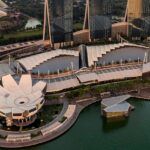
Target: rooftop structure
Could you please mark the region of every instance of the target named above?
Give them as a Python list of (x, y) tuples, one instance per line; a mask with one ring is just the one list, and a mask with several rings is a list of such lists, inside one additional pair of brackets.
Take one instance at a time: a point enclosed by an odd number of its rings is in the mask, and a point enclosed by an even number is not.
[(67, 78), (67, 76), (65, 80), (63, 79), (58, 80), (54, 80), (52, 83), (51, 79), (49, 83), (47, 86), (47, 92), (54, 92), (61, 91), (65, 89), (67, 89), (74, 88), (80, 86), (80, 84), (77, 78), (75, 77), (71, 77)]
[[(113, 63), (127, 61), (135, 61), (140, 60), (138, 61), (143, 61), (148, 55), (149, 48), (144, 46), (134, 44), (130, 43), (121, 43), (117, 44), (112, 44), (100, 46), (91, 46), (81, 45), (79, 48), (80, 51), (69, 50), (61, 49), (57, 49), (52, 51), (39, 54), (27, 57), (20, 59), (17, 60), (17, 63), (27, 71), (38, 72), (42, 72), (42, 70), (46, 68), (48, 69), (42, 73), (47, 73), (49, 69), (50, 73), (59, 71), (58, 70), (58, 69), (61, 71), (65, 70), (72, 69), (76, 70), (83, 67), (91, 67), (95, 65), (100, 65), (98, 64), (106, 65), (109, 63)], [(59, 68), (58, 64), (60, 60), (61, 63)], [(62, 64), (66, 64), (63, 68)], [(66, 56), (67, 57), (69, 58), (67, 60)], [(84, 49), (84, 51), (81, 50)], [(47, 65), (50, 64), (49, 66)]]
[(130, 95), (124, 95), (122, 96), (113, 97), (109, 98), (103, 99), (101, 103), (104, 107), (108, 107), (119, 104), (123, 102), (131, 97)]
[[(123, 66), (119, 67), (107, 68), (99, 70), (92, 72), (82, 72), (81, 74), (79, 73), (73, 75), (62, 77), (55, 78), (51, 79), (47, 79), (48, 85), (47, 92), (51, 92), (60, 91), (67, 89), (74, 88), (84, 84), (88, 84), (105, 82), (114, 80), (121, 80), (129, 78), (134, 78), (143, 76), (142, 75), (142, 65), (133, 65), (129, 66)], [(148, 71), (146, 72), (150, 72), (150, 68), (146, 70)], [(145, 63), (144, 65), (146, 65)]]
[(80, 82), (80, 83), (84, 84), (88, 83), (86, 84), (98, 82), (99, 80), (99, 78), (97, 74), (95, 73), (87, 73), (85, 74), (86, 73), (77, 75), (77, 77)]
[(2, 82), (3, 88), (1, 85), (0, 88), (0, 97), (1, 95), (0, 104), (0, 116), (6, 119), (6, 122), (7, 126), (13, 126), (11, 125), (21, 126), (25, 126), (30, 124), (34, 122), (35, 121), (37, 112), (40, 110), (44, 103), (44, 92), (46, 87), (46, 83), (41, 81), (36, 84), (32, 86), (32, 82), (31, 75), (22, 75), (22, 76), (18, 85), (11, 75), (7, 75), (7, 76), (2, 77)]
[(57, 50), (52, 51), (44, 53), (39, 54), (24, 58), (17, 60), (27, 71), (30, 71), (37, 66), (45, 62), (46, 62), (46, 61), (59, 56), (77, 56), (77, 57), (79, 56), (79, 52), (78, 51), (68, 50), (57, 49)]
[[(108, 54), (109, 53), (118, 49), (124, 48), (127, 47), (131, 48), (133, 47), (145, 49), (149, 50), (148, 49), (150, 48), (143, 46), (130, 43), (120, 43), (118, 44), (113, 44), (101, 46), (87, 46), (87, 55), (88, 65), (89, 67), (93, 65), (94, 65), (95, 62), (98, 62), (98, 59), (104, 57), (104, 55)], [(139, 55), (137, 58), (138, 60)], [(145, 53), (144, 50), (143, 52)], [(105, 62), (106, 64), (106, 59)], [(111, 59), (110, 61), (112, 61)]]
[(121, 80), (129, 78), (141, 77), (142, 75), (142, 68), (139, 64), (139, 66), (133, 66), (114, 68), (116, 67), (107, 70), (107, 69), (102, 70), (97, 72), (99, 77), (99, 82), (104, 82), (109, 81), (116, 80), (120, 79)]
[(131, 108), (131, 105), (127, 102), (125, 101), (131, 97), (130, 95), (122, 95), (124, 96), (120, 96), (108, 98), (102, 100), (101, 104), (103, 115), (107, 118), (119, 117), (128, 116), (128, 114)]
[(113, 106), (108, 107), (103, 110), (106, 112), (111, 112), (109, 113), (116, 112), (128, 112), (129, 108), (130, 108), (130, 104), (126, 102), (122, 102)]

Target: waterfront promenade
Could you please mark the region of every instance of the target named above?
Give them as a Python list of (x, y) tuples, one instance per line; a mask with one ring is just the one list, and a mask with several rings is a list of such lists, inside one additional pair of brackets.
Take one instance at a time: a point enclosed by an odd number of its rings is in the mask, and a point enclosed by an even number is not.
[[(40, 134), (34, 137), (31, 136), (30, 140), (21, 140), (21, 138), (20, 136), (20, 140), (16, 141), (10, 140), (11, 141), (4, 139), (0, 139), (0, 146), (6, 148), (18, 148), (31, 146), (43, 143), (49, 141), (50, 141), (58, 137), (63, 134), (69, 129), (72, 127), (72, 126), (76, 121), (80, 113), (83, 109), (89, 105), (90, 105), (100, 100), (98, 100), (98, 99), (94, 97), (94, 98), (85, 99), (78, 101), (75, 103), (70, 104), (70, 105), (74, 105), (74, 112), (73, 110), (71, 114), (68, 113), (68, 115), (69, 117), (63, 122), (58, 125), (60, 126), (55, 128), (58, 130), (52, 130), (51, 126), (58, 122), (58, 119), (67, 113), (66, 105), (65, 103), (65, 107), (62, 112), (60, 116), (59, 114), (59, 118), (58, 118), (51, 123), (43, 127), (45, 128), (42, 129), (47, 128), (51, 128), (50, 132), (44, 135)], [(22, 133), (14, 134), (14, 136), (19, 135), (19, 134), (23, 136), (28, 133), (29, 134), (31, 135), (31, 132), (29, 131), (25, 132), (27, 133)], [(68, 106), (69, 108), (69, 105)]]
[[(78, 118), (78, 117), (83, 109), (92, 104), (101, 100), (100, 98), (94, 97), (90, 97), (92, 98), (87, 98), (75, 101), (75, 102), (68, 103), (68, 102), (65, 98), (63, 108), (61, 112), (58, 116), (58, 117), (48, 124), (47, 125), (40, 128), (34, 130), (26, 131), (20, 133), (8, 131), (2, 131), (1, 134), (7, 134), (7, 138), (1, 138), (0, 141), (0, 146), (6, 148), (19, 148), (32, 146), (50, 141), (60, 136), (70, 129), (76, 121)], [(131, 92), (131, 97), (144, 98), (148, 100), (150, 96), (150, 94), (148, 94), (150, 90), (150, 88), (145, 88), (147, 89), (141, 89), (140, 92), (135, 95), (135, 94)], [(65, 116), (66, 119), (62, 121), (59, 121)], [(15, 136), (16, 140), (13, 139)], [(142, 97), (140, 97), (141, 95), (139, 94), (142, 94)], [(143, 93), (147, 92), (146, 93), (146, 94)], [(35, 136), (34, 134), (35, 132)], [(27, 136), (28, 134), (28, 138)]]
[(147, 87), (143, 89), (140, 89), (138, 93), (133, 93), (132, 96), (139, 99), (143, 99), (149, 101), (150, 101), (150, 87)]

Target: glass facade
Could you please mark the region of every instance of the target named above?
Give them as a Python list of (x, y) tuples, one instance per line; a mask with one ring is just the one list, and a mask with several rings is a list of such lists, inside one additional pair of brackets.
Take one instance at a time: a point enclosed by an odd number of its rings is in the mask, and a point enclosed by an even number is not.
[(136, 38), (134, 39), (143, 39), (150, 35), (150, 1), (148, 0), (129, 0), (128, 5), (128, 16), (129, 28), (129, 32), (128, 30), (129, 37), (133, 38), (132, 39)]
[(55, 43), (68, 42), (73, 40), (73, 0), (49, 0), (50, 21), (51, 27), (52, 38), (52, 42)]
[(145, 22), (146, 26), (145, 24), (146, 28), (145, 26), (146, 32), (145, 30), (146, 36), (150, 36), (150, 1), (148, 0), (143, 0), (143, 14)]
[(89, 9), (90, 7), (90, 30), (91, 32), (90, 33), (92, 41), (94, 39), (98, 39), (107, 38), (111, 37), (111, 33), (112, 21), (111, 22), (112, 14), (112, 0), (90, 0)]

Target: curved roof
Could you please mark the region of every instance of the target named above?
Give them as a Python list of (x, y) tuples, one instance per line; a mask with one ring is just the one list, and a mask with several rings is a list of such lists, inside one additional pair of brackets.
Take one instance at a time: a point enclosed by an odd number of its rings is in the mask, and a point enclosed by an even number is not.
[(0, 9), (0, 17), (7, 16), (7, 13), (3, 10)]
[(65, 50), (60, 49), (56, 50), (44, 53), (39, 54), (24, 58), (17, 60), (18, 62), (26, 68), (26, 70), (30, 71), (31, 70), (41, 64), (44, 63), (44, 62), (56, 57), (63, 55), (75, 56), (79, 56), (79, 52), (77, 51), (69, 50)]
[[(22, 114), (26, 112), (27, 116), (29, 115), (28, 113), (32, 111), (31, 110), (35, 109), (34, 110), (32, 113), (32, 115), (36, 113), (40, 108), (37, 107), (38, 104), (43, 104), (43, 98), (44, 100), (43, 93), (44, 88), (45, 90), (46, 85), (47, 84), (41, 81), (36, 84), (33, 86), (32, 87), (32, 82), (31, 75), (22, 75), (22, 76), (18, 85), (11, 75), (7, 75), (2, 78), (2, 82), (3, 86), (4, 87), (0, 86), (0, 114), (4, 116), (5, 118), (9, 114), (13, 115), (12, 116), (16, 114)], [(21, 115), (18, 117), (24, 117), (23, 115), (21, 116)]]
[(5, 3), (1, 0), (0, 1), (0, 7), (5, 8), (7, 8), (8, 7), (6, 3)]
[(100, 58), (107, 53), (120, 48), (127, 47), (132, 47), (143, 48), (148, 49), (148, 47), (143, 46), (130, 43), (120, 43), (118, 44), (113, 44), (101, 46), (87, 46), (87, 52), (88, 62), (88, 66), (90, 66), (94, 65), (94, 62), (99, 60), (97, 59)]

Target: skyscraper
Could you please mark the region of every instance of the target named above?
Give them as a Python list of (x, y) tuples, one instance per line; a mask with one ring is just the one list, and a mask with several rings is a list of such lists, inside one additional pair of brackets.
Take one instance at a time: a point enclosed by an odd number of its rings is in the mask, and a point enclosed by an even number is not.
[(127, 9), (127, 20), (129, 24), (128, 32), (128, 36), (134, 39), (138, 39), (145, 38), (150, 34), (149, 32), (150, 28), (150, 1), (148, 0), (128, 0)]
[(86, 8), (85, 12), (84, 27), (82, 28), (87, 29), (91, 30), (90, 31), (90, 35), (89, 36), (90, 40), (100, 39), (107, 38), (111, 37), (111, 28), (112, 24), (111, 20), (112, 14), (112, 0), (86, 0)]
[(45, 9), (44, 22), (43, 39), (46, 39), (46, 33), (49, 33), (50, 44), (65, 42), (68, 42), (73, 40), (73, 0), (45, 0)]

